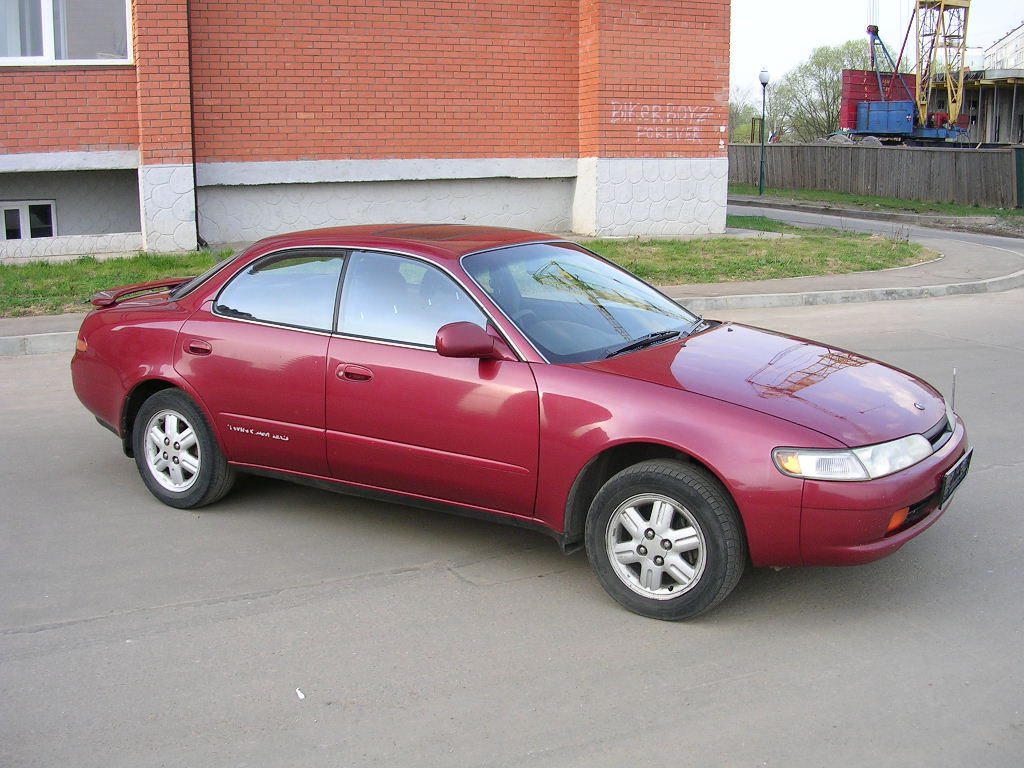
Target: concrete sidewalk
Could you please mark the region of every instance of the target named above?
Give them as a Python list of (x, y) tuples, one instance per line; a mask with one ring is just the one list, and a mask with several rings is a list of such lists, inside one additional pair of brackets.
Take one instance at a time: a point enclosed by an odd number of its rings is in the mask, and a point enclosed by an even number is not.
[[(918, 265), (882, 271), (758, 281), (669, 286), (662, 286), (663, 291), (692, 310), (704, 314), (740, 309), (910, 299), (1008, 290), (1024, 285), (1024, 241), (998, 237), (975, 238), (981, 242), (957, 238), (939, 229), (925, 230), (916, 229), (908, 236), (940, 254), (938, 258)], [(73, 351), (77, 331), (84, 313), (0, 319), (0, 356)], [(848, 225), (853, 220), (848, 212), (823, 212), (816, 206), (789, 205), (786, 210), (819, 213), (818, 226), (829, 226), (831, 217)], [(877, 213), (871, 219), (935, 227), (934, 217)], [(778, 238), (779, 234), (730, 230), (729, 235), (759, 239)], [(756, 203), (747, 198), (730, 198), (730, 204), (754, 207)]]

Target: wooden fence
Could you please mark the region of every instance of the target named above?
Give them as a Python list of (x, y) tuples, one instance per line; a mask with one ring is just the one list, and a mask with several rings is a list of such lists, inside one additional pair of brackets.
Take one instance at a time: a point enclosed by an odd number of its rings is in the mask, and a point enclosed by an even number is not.
[[(771, 144), (766, 147), (766, 187), (791, 189), (814, 189), (915, 200), (947, 202), (988, 207), (1012, 208), (1024, 204), (1018, 197), (1018, 184), (1014, 149), (968, 149), (901, 147), (875, 147), (822, 144)], [(759, 185), (760, 144), (730, 144), (729, 149), (729, 182)]]

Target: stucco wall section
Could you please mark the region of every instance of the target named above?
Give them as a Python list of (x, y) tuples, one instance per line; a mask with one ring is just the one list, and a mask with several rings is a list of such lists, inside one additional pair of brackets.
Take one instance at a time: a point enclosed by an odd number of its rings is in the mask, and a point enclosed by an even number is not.
[(540, 158), (493, 158), (471, 159), (423, 158), (285, 161), (197, 163), (197, 186), (214, 186), (256, 185), (337, 182), (398, 181), (453, 179), (512, 178), (516, 179), (574, 177), (577, 171), (577, 159), (566, 157)]
[(6, 264), (40, 260), (61, 261), (72, 259), (84, 254), (96, 256), (131, 255), (142, 249), (142, 237), (140, 232), (129, 232), (100, 235), (90, 235), (29, 239), (0, 242), (0, 263)]
[(140, 167), (139, 172), (139, 189), (142, 211), (142, 227), (144, 246), (147, 250), (168, 252), (192, 250), (197, 247), (195, 196), (193, 169), (191, 165), (155, 165)]
[(139, 154), (137, 150), (93, 151), (67, 151), (32, 153), (0, 154), (0, 173), (17, 173), (38, 172), (136, 169), (139, 164)]
[(137, 232), (141, 230), (140, 221), (137, 171), (129, 170), (119, 171), (86, 171), (43, 173), (18, 173), (0, 174), (0, 201), (37, 200), (54, 200), (56, 209), (57, 236), (63, 236)]
[(302, 229), (355, 224), (396, 222), (451, 223), (477, 223), (551, 231), (565, 231), (569, 228), (573, 189), (572, 179), (500, 179), (483, 179), (302, 184), (280, 184), (257, 186), (215, 186), (199, 188), (200, 234), (209, 243), (248, 242), (274, 234)]
[(579, 234), (603, 236), (659, 236), (720, 233), (725, 231), (728, 172), (728, 158), (664, 158), (584, 158), (580, 160), (574, 199), (572, 229)]

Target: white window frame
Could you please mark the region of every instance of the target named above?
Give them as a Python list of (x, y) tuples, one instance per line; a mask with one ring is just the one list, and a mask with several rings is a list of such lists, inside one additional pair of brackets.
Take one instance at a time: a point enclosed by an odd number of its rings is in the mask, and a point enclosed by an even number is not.
[[(49, 205), (51, 212), (51, 220), (52, 236), (56, 237), (58, 233), (57, 212), (55, 200), (23, 200), (19, 201), (0, 201), (0, 242), (19, 242), (33, 239), (38, 240), (46, 238), (31, 238), (30, 220), (28, 208), (34, 205)], [(21, 238), (8, 240), (6, 233), (6, 212), (10, 210), (18, 210)]]
[(41, 21), (43, 54), (39, 56), (0, 57), (0, 67), (19, 66), (31, 67), (48, 66), (116, 66), (133, 64), (133, 37), (131, 0), (125, 0), (126, 46), (127, 54), (125, 58), (84, 59), (55, 59), (55, 51), (54, 0), (38, 0), (41, 7)]

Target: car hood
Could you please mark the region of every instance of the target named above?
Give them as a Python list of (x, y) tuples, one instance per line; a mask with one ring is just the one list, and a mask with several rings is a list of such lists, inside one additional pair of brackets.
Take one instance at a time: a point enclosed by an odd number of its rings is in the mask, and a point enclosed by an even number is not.
[(587, 368), (693, 392), (772, 415), (828, 435), (850, 446), (868, 445), (916, 433), (924, 433), (945, 416), (945, 405), (939, 393), (926, 383), (905, 372), (851, 352), (811, 341), (729, 322), (678, 342), (665, 344), (607, 360), (584, 364)]

